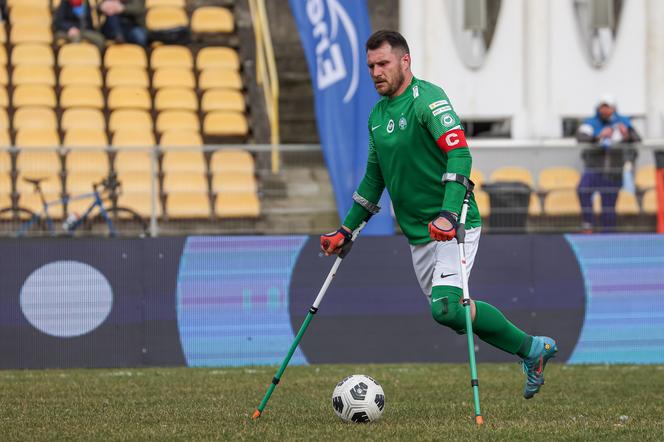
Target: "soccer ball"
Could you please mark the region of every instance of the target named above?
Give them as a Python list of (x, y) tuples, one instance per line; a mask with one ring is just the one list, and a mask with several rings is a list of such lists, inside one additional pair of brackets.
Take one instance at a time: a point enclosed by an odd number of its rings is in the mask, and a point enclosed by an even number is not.
[(377, 421), (382, 415), (384, 407), (385, 399), (383, 390), (380, 384), (371, 377), (363, 375), (353, 375), (345, 378), (337, 384), (332, 394), (332, 405), (336, 414), (345, 422), (352, 422), (361, 423)]

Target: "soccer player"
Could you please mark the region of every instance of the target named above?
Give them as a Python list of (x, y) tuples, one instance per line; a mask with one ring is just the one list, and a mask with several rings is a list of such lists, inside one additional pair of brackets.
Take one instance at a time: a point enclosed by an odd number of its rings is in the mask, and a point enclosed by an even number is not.
[[(382, 192), (387, 187), (398, 223), (409, 241), (414, 268), (420, 285), (430, 304), (433, 319), (461, 334), (465, 333), (465, 318), (461, 300), (463, 295), (457, 242), (455, 238), (458, 219), (466, 190), (462, 177), (470, 177), (472, 159), (460, 121), (444, 91), (436, 85), (414, 77), (410, 68), (411, 60), (406, 40), (399, 32), (382, 30), (370, 36), (366, 43), (367, 64), (376, 89), (382, 97), (373, 108), (368, 120), (369, 148), (366, 172), (353, 197), (353, 204), (337, 232), (320, 236), (321, 248), (327, 255), (339, 253), (343, 244), (351, 239), (351, 233), (371, 214), (376, 213)], [(547, 361), (557, 353), (556, 341), (548, 337), (531, 336), (514, 325), (495, 307), (482, 301), (472, 301), (471, 306), (473, 330), (479, 338), (493, 346), (522, 358), (526, 381), (523, 395), (526, 399), (533, 398), (544, 382), (543, 372)], [(467, 229), (465, 244), (468, 272), (472, 267), (481, 231), (481, 220), (475, 200), (471, 197), (466, 223)]]

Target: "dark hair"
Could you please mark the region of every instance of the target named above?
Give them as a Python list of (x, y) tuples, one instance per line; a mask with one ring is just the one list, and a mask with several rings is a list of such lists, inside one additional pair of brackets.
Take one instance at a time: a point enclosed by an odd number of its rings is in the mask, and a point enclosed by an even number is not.
[(394, 49), (400, 49), (406, 54), (410, 53), (408, 45), (404, 37), (399, 32), (390, 30), (380, 30), (373, 33), (368, 39), (365, 46), (366, 51), (378, 49), (383, 43), (387, 43)]

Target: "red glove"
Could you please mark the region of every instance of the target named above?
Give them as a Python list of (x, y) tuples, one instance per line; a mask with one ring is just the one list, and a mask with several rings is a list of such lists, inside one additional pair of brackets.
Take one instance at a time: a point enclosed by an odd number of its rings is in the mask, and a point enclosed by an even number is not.
[(441, 211), (439, 215), (435, 220), (431, 221), (428, 225), (429, 234), (431, 239), (437, 241), (448, 241), (453, 239), (456, 237), (457, 219), (457, 215), (452, 212), (446, 211)]
[(346, 228), (341, 227), (337, 231), (326, 234), (320, 236), (320, 242), (321, 250), (328, 256), (331, 254), (336, 254), (340, 253), (342, 247), (347, 241), (351, 241), (352, 237), (352, 233), (345, 229)]

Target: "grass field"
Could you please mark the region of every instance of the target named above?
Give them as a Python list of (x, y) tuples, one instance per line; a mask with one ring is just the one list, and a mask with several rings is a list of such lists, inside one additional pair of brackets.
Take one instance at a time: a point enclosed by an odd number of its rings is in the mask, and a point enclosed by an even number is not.
[[(664, 440), (664, 366), (567, 366), (551, 363), (546, 370), (547, 383), (534, 399), (527, 401), (521, 397), (523, 377), (518, 364), (479, 364), (480, 389), (485, 425), (478, 429), (472, 421), (472, 405), (467, 366), (442, 364), (289, 367), (260, 420), (251, 422), (250, 416), (263, 395), (274, 373), (273, 368), (82, 370), (0, 371), (0, 437), (3, 441), (16, 440), (327, 440)], [(373, 424), (344, 424), (333, 413), (330, 397), (335, 383), (351, 373), (365, 373), (377, 379), (385, 387), (386, 405), (383, 420)]]

